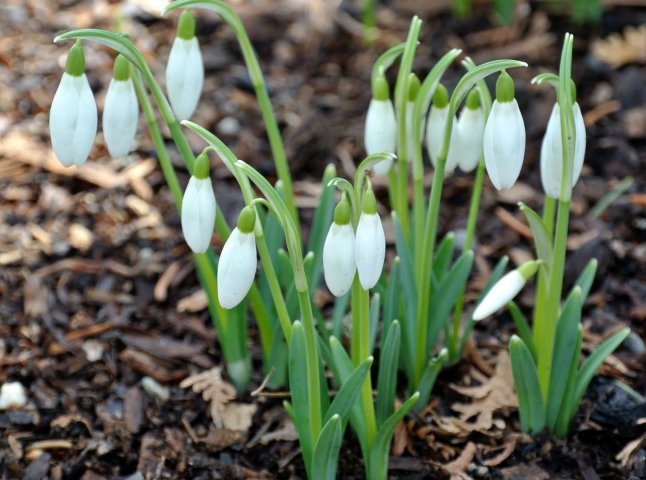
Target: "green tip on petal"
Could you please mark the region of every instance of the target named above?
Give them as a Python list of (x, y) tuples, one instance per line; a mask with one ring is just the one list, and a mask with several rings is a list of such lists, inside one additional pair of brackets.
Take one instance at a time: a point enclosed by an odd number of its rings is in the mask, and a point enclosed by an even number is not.
[(412, 71), (409, 75), (408, 92), (408, 100), (412, 102), (416, 100), (421, 84), (418, 78)]
[(210, 163), (208, 155), (203, 151), (196, 159), (194, 165), (193, 176), (199, 179), (205, 179), (209, 177), (209, 167)]
[(254, 229), (256, 220), (256, 213), (254, 207), (246, 206), (241, 212), (238, 218), (237, 227), (242, 233), (252, 233)]
[(571, 94), (572, 104), (576, 103), (577, 99), (577, 89), (575, 84), (573, 80), (571, 78), (570, 80), (570, 84)]
[(511, 77), (504, 69), (499, 76), (496, 83), (496, 98), (498, 102), (510, 102), (514, 100), (514, 96), (515, 92), (513, 79)]
[(390, 91), (388, 83), (384, 75), (381, 74), (376, 76), (372, 86), (372, 95), (375, 100), (385, 101), (389, 99), (390, 95)]
[(364, 193), (363, 198), (362, 209), (364, 213), (372, 215), (377, 213), (377, 204), (376, 199), (374, 193), (370, 187)]
[(466, 100), (465, 106), (470, 110), (477, 110), (480, 106), (480, 96), (477, 90), (476, 89), (472, 89), (469, 93)]
[(70, 48), (67, 59), (66, 63), (65, 72), (70, 75), (75, 77), (80, 76), (84, 74), (85, 62), (84, 51), (81, 45), (80, 39)]
[(434, 107), (442, 109), (448, 105), (449, 101), (449, 97), (448, 92), (445, 86), (440, 83), (437, 87), (434, 93), (432, 102)]
[(350, 205), (345, 199), (338, 203), (335, 209), (334, 214), (334, 223), (338, 225), (346, 225), (350, 223)]
[(129, 62), (125, 56), (119, 54), (115, 60), (113, 71), (113, 76), (114, 80), (119, 81), (127, 81), (130, 77), (130, 73)]
[(185, 40), (191, 40), (195, 35), (195, 21), (192, 15), (188, 10), (184, 10), (179, 19), (177, 31), (177, 37), (181, 38)]
[(536, 272), (542, 261), (538, 260), (533, 260), (524, 263), (516, 269), (527, 282), (532, 276), (533, 277)]

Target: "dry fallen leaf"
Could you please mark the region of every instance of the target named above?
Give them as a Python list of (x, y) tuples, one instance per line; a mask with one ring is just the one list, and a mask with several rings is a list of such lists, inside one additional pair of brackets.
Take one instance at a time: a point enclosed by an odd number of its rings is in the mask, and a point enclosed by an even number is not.
[(642, 63), (646, 62), (646, 25), (642, 25), (638, 27), (629, 26), (624, 30), (623, 35), (618, 33), (614, 33), (602, 40), (598, 40), (592, 44), (592, 51), (593, 55), (614, 68), (618, 68), (624, 65), (632, 63)]
[(476, 444), (472, 442), (468, 442), (464, 449), (456, 459), (448, 463), (440, 466), (451, 476), (451, 480), (469, 480), (471, 477), (466, 474), (466, 471), (473, 460), (477, 450)]
[(632, 456), (639, 451), (642, 446), (646, 443), (646, 434), (641, 435), (643, 436), (629, 442), (616, 456), (616, 460), (620, 461), (623, 468), (632, 468), (632, 465), (636, 459)]
[(206, 309), (208, 305), (208, 300), (206, 294), (204, 290), (200, 289), (192, 294), (179, 300), (177, 307), (177, 311), (181, 313), (188, 312), (195, 313)]
[[(454, 403), (451, 408), (460, 414), (460, 420), (464, 422), (475, 431), (488, 431), (494, 426), (493, 413), (503, 408), (517, 408), (517, 401), (514, 389), (509, 356), (506, 350), (501, 350), (498, 355), (494, 375), (481, 385), (474, 387), (465, 387), (452, 384), (451, 388), (463, 395), (475, 400), (470, 403)], [(466, 422), (473, 417), (477, 417), (474, 422)]]
[(266, 433), (260, 437), (259, 441), (262, 445), (266, 445), (272, 442), (277, 441), (296, 441), (298, 437), (295, 427), (291, 420), (287, 419), (282, 425), (275, 430), (270, 432)]
[(204, 400), (210, 401), (210, 414), (213, 422), (216, 427), (239, 432), (246, 432), (251, 425), (253, 416), (256, 410), (256, 405), (231, 402), (236, 396), (235, 388), (230, 384), (222, 379), (221, 368), (215, 367), (209, 370), (189, 376), (180, 383), (180, 388), (190, 388), (197, 393), (201, 393)]

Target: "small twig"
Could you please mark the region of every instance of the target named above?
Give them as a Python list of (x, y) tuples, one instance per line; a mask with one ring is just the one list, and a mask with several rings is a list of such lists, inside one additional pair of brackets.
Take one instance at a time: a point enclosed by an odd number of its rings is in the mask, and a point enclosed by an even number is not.
[(266, 386), (268, 382), (274, 374), (275, 373), (275, 369), (276, 368), (272, 367), (269, 373), (266, 375), (261, 384), (258, 388), (251, 392), (251, 397), (255, 397), (260, 395), (262, 393)]

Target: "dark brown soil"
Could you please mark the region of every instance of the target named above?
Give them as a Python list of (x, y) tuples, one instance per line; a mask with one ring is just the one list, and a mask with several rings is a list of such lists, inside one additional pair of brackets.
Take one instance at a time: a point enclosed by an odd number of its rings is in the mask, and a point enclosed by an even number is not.
[[(53, 36), (75, 28), (123, 28), (136, 42), (161, 80), (176, 21), (156, 16), (163, 2), (146, 2), (5, 0), (0, 7), (0, 383), (19, 381), (27, 388), (28, 404), (24, 408), (0, 411), (0, 478), (51, 479), (156, 478), (304, 478), (297, 441), (260, 442), (261, 433), (278, 429), (285, 420), (281, 398), (245, 395), (240, 401), (258, 404), (250, 431), (236, 434), (214, 428), (202, 397), (178, 385), (187, 375), (222, 364), (218, 342), (205, 309), (179, 311), (178, 304), (199, 289), (177, 215), (142, 120), (135, 152), (126, 160), (110, 160), (100, 134), (87, 165), (80, 173), (56, 166), (48, 138), (48, 112), (68, 48), (52, 44)], [(646, 8), (609, 5), (598, 25), (574, 26), (565, 15), (541, 9), (545, 2), (530, 2), (512, 29), (497, 26), (486, 2), (478, 2), (469, 18), (452, 18), (447, 1), (415, 2), (406, 0), (378, 2), (379, 37), (371, 49), (362, 44), (359, 2), (343, 2), (335, 10), (325, 2), (270, 1), (234, 2), (260, 57), (303, 204), (311, 204), (312, 189), (329, 161), (337, 164), (342, 175), (351, 175), (347, 167), (363, 158), (363, 121), (370, 97), (369, 72), (376, 55), (404, 39), (413, 13), (425, 20), (415, 70), (423, 75), (448, 48), (459, 47), (477, 62), (506, 57), (526, 60), (531, 68), (513, 73), (528, 135), (527, 156), (518, 187), (502, 195), (486, 183), (479, 220), (477, 270), (484, 271), (506, 254), (516, 263), (532, 253), (515, 205), (520, 199), (537, 209), (543, 200), (538, 167), (540, 142), (554, 99), (549, 88), (530, 86), (530, 79), (539, 72), (557, 69), (562, 35), (569, 30), (576, 35), (573, 72), (587, 125), (587, 160), (574, 196), (566, 282), (571, 283), (590, 257), (599, 258), (598, 278), (584, 311), (585, 347), (593, 346), (615, 329), (628, 324), (636, 334), (605, 364), (587, 395), (568, 439), (521, 437), (515, 409), (496, 411), (497, 429), (455, 434), (433, 427), (440, 418), (455, 418), (454, 403), (471, 401), (451, 388), (492, 376), (497, 358), (514, 329), (504, 314), (478, 325), (468, 357), (441, 374), (428, 410), (409, 418), (398, 434), (391, 464), (392, 478), (466, 478), (646, 478), (646, 407), (616, 386), (615, 379), (646, 395), (646, 358), (642, 339), (646, 337), (646, 79), (643, 54), (619, 68), (611, 68), (592, 52), (594, 41), (646, 21)], [(218, 134), (236, 154), (272, 178), (275, 172), (260, 116), (234, 35), (214, 15), (199, 14), (197, 23), (207, 74), (202, 103), (193, 120)], [(447, 180), (441, 230), (463, 229), (472, 183), (471, 176), (459, 174)], [(86, 47), (87, 71), (101, 110), (112, 68), (111, 51), (88, 43)], [(216, 194), (226, 214), (234, 218), (240, 206), (239, 193), (223, 167), (215, 170)], [(363, 478), (359, 449), (348, 430), (340, 461), (339, 479)], [(597, 217), (592, 214), (599, 201), (629, 175), (633, 184)], [(252, 389), (262, 382), (258, 337), (252, 323), (250, 348), (257, 367)], [(166, 401), (157, 398), (141, 385), (146, 376), (169, 390)], [(449, 466), (471, 448), (476, 452), (461, 469)], [(447, 86), (454, 87), (461, 73), (457, 65), (446, 77)], [(637, 442), (625, 460), (617, 456), (630, 442)], [(195, 151), (204, 147), (196, 137), (189, 136)], [(386, 203), (385, 185), (379, 186), (379, 197)], [(512, 444), (505, 456), (491, 460)], [(189, 177), (178, 167), (183, 183)], [(526, 307), (531, 296), (519, 300)]]

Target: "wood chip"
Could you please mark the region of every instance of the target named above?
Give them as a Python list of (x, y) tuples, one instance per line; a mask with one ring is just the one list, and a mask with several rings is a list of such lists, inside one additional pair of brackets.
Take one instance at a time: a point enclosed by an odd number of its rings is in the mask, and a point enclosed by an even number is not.
[(201, 289), (188, 296), (183, 298), (178, 302), (177, 307), (177, 311), (181, 313), (186, 312), (194, 313), (199, 312), (205, 310), (208, 306), (208, 300), (206, 294), (203, 289)]
[(532, 239), (533, 237), (531, 230), (528, 226), (508, 211), (500, 207), (495, 209), (495, 214), (501, 222), (519, 235), (527, 239)]

